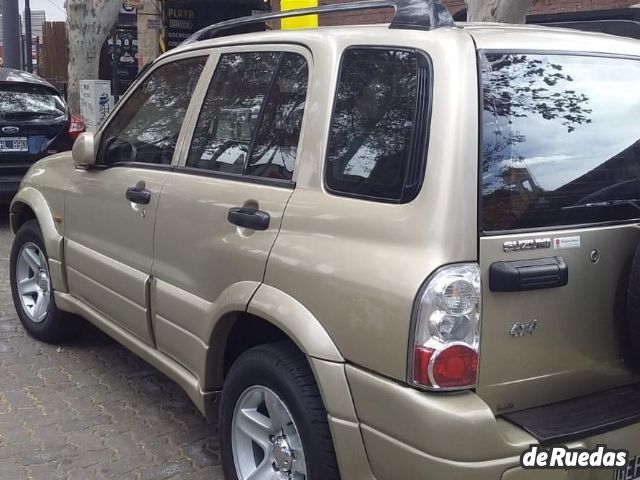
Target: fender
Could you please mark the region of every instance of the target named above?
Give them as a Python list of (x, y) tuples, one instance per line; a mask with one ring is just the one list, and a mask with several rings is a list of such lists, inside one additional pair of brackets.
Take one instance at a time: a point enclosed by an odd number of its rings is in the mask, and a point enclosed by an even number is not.
[(62, 267), (64, 259), (64, 238), (58, 231), (56, 227), (51, 209), (47, 201), (40, 191), (35, 188), (26, 186), (21, 188), (12, 201), (10, 208), (10, 221), (12, 232), (17, 234), (20, 210), (23, 204), (33, 211), (39, 224), (43, 237), (45, 246), (49, 260), (49, 264), (53, 287), (56, 290), (62, 292), (68, 292), (68, 288), (64, 271)]
[(268, 285), (262, 284), (252, 298), (247, 309), (248, 313), (264, 318), (279, 328), (291, 338), (305, 354), (311, 357), (327, 361), (343, 363), (344, 359), (327, 332), (317, 319), (299, 302), (284, 292)]

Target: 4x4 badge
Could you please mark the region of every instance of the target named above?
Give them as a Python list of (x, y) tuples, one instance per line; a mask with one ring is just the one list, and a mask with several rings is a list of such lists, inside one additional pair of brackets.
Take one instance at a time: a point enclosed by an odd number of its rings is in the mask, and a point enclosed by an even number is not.
[(551, 238), (538, 238), (536, 239), (528, 239), (513, 241), (508, 241), (504, 242), (503, 247), (504, 252), (513, 252), (527, 250), (550, 249), (552, 245)]
[(527, 335), (532, 335), (538, 327), (538, 321), (535, 319), (528, 323), (521, 323), (519, 322), (514, 324), (509, 332), (511, 336), (516, 337), (523, 337)]

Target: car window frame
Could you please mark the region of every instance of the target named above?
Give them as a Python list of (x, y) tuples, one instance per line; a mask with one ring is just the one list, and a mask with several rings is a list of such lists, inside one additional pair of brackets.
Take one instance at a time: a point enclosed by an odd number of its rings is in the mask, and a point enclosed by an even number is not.
[[(197, 97), (197, 103), (193, 105), (189, 118), (184, 121), (188, 126), (178, 161), (173, 171), (179, 173), (218, 178), (234, 181), (294, 189), (296, 185), (300, 159), (306, 135), (308, 118), (308, 108), (310, 103), (312, 84), (315, 72), (312, 52), (306, 45), (291, 43), (249, 43), (229, 45), (216, 48), (212, 55), (212, 68), (201, 96)], [(213, 81), (220, 59), (224, 54), (253, 53), (258, 52), (279, 52), (300, 54), (306, 60), (308, 69), (307, 89), (297, 151), (291, 180), (274, 179), (265, 177), (210, 170), (186, 166), (188, 155), (198, 121), (210, 86)], [(257, 124), (254, 138), (257, 134), (259, 124)]]
[(482, 223), (483, 203), (483, 184), (482, 171), (484, 159), (482, 153), (484, 134), (483, 118), (484, 106), (484, 85), (482, 75), (482, 58), (488, 54), (497, 54), (548, 55), (604, 58), (640, 61), (640, 56), (627, 54), (621, 54), (609, 52), (601, 52), (570, 50), (499, 48), (485, 48), (476, 50), (476, 57), (478, 81), (478, 161), (477, 190), (477, 221), (479, 237), (493, 237), (545, 232), (556, 232), (566, 230), (577, 230), (608, 227), (623, 225), (632, 225), (640, 222), (640, 212), (637, 218), (622, 220), (612, 220), (608, 221), (525, 228), (500, 230), (485, 230)]
[[(210, 72), (214, 58), (211, 48), (184, 52), (170, 55), (158, 61), (140, 75), (120, 99), (94, 135), (96, 148), (96, 164), (91, 168), (104, 170), (118, 167), (122, 167), (164, 170), (171, 170), (176, 167), (185, 137), (187, 121), (190, 117), (190, 112), (196, 104), (197, 98), (203, 87), (207, 85), (206, 81)], [(149, 77), (160, 68), (169, 64), (188, 59), (202, 57), (204, 61), (202, 72), (190, 99), (180, 131), (170, 164), (161, 164), (129, 161), (116, 163), (109, 165), (100, 164), (100, 155), (102, 148), (103, 134), (124, 105)]]
[[(352, 44), (343, 48), (339, 55), (336, 76), (332, 79), (333, 93), (333, 98), (330, 111), (329, 122), (325, 134), (325, 150), (323, 156), (322, 179), (322, 188), (329, 194), (333, 196), (394, 205), (408, 204), (414, 201), (420, 193), (425, 182), (429, 148), (434, 97), (434, 83), (435, 75), (433, 59), (429, 53), (421, 48), (404, 45), (380, 44)], [(338, 102), (339, 87), (344, 65), (344, 58), (348, 51), (354, 49), (389, 50), (412, 52), (421, 57), (426, 61), (428, 71), (427, 80), (427, 90), (425, 94), (426, 105), (420, 121), (421, 127), (415, 127), (415, 131), (421, 128), (423, 133), (415, 140), (412, 134), (410, 141), (422, 154), (413, 153), (414, 158), (408, 161), (415, 162), (418, 169), (418, 181), (408, 196), (404, 196), (404, 190), (400, 199), (393, 199), (333, 190), (327, 183), (328, 160), (333, 124)], [(420, 109), (416, 108), (414, 115), (414, 120), (418, 117)], [(417, 99), (421, 91), (416, 91)], [(403, 189), (407, 188), (406, 179)]]

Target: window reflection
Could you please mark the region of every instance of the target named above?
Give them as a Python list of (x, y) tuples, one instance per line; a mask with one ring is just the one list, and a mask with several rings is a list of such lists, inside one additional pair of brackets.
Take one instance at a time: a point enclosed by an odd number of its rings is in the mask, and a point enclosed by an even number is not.
[(275, 79), (271, 87), (248, 167), (247, 174), (251, 175), (283, 180), (291, 180), (294, 167), (304, 111), (306, 97), (308, 77), (308, 68), (306, 60), (300, 54), (286, 53), (283, 57)]
[(484, 230), (503, 230), (579, 224), (638, 218), (640, 212), (628, 203), (614, 206), (588, 204), (640, 197), (640, 131), (636, 121), (640, 107), (640, 93), (637, 87), (640, 77), (640, 61), (587, 56), (517, 54), (489, 54), (481, 57), (484, 107), (482, 153), (483, 158), (482, 179), (483, 198), (482, 221)]
[(246, 159), (258, 121), (263, 102), (278, 64), (280, 54), (276, 52), (249, 52), (251, 53), (226, 54), (221, 57), (205, 100), (194, 134), (192, 144), (186, 166), (237, 174), (243, 174)]
[(108, 165), (123, 162), (136, 162), (160, 164), (170, 164), (172, 160), (178, 138), (191, 97), (206, 61), (206, 57), (196, 57), (170, 63), (160, 67), (151, 73), (126, 101), (106, 128), (102, 136), (102, 163)]
[(418, 62), (416, 52), (376, 48), (354, 48), (347, 51), (343, 58), (328, 152), (326, 180), (329, 188), (336, 192), (386, 199), (397, 200), (401, 198), (411, 151), (411, 145), (416, 107)]
[(23, 83), (5, 83), (0, 85), (0, 118), (8, 120), (12, 120), (48, 118), (56, 118), (66, 115), (66, 107), (60, 96), (51, 89), (42, 86)]

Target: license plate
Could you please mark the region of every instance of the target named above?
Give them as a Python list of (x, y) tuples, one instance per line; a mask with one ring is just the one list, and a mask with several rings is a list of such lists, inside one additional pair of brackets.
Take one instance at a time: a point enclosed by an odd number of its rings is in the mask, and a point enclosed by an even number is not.
[(640, 455), (632, 456), (631, 454), (628, 461), (627, 466), (622, 468), (615, 471), (613, 476), (613, 480), (640, 480)]
[(15, 138), (0, 138), (0, 153), (29, 152), (27, 137), (17, 137)]

